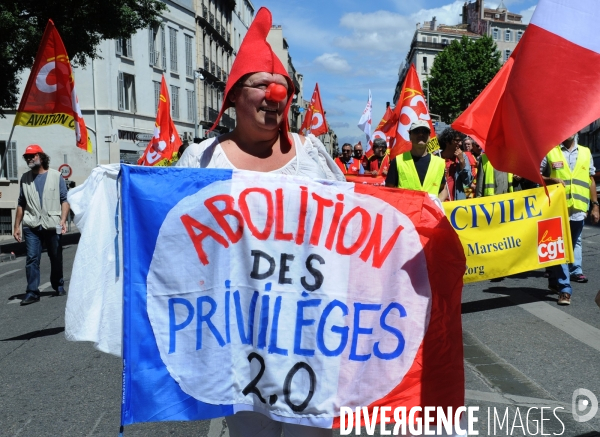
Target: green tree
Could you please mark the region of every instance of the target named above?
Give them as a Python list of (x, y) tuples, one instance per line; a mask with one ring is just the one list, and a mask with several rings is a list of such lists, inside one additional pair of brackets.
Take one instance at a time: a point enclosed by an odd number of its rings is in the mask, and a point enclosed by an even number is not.
[(0, 85), (0, 116), (4, 117), (3, 108), (16, 108), (18, 100), (19, 73), (32, 66), (48, 19), (52, 19), (61, 36), (73, 65), (85, 66), (88, 60), (100, 57), (96, 49), (102, 40), (128, 37), (140, 29), (159, 23), (160, 15), (167, 8), (164, 2), (156, 0), (3, 0), (0, 3)]
[(468, 106), (481, 92), (496, 74), (500, 67), (500, 54), (492, 38), (486, 36), (475, 40), (463, 36), (461, 40), (455, 40), (436, 57), (431, 70), (428, 82), (430, 103), (430, 111), (441, 116), (442, 121), (450, 123), (464, 111)]

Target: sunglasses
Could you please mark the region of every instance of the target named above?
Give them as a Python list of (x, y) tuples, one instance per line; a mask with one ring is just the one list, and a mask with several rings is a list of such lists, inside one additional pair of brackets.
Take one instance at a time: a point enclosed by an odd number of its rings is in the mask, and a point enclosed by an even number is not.
[(29, 160), (35, 158), (36, 155), (37, 157), (37, 154), (25, 154), (27, 155), (23, 155), (23, 156), (25, 160)]

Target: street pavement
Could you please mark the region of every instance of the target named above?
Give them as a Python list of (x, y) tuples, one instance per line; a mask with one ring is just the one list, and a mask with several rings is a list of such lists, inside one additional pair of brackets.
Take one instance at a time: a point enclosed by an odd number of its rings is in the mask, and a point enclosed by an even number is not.
[[(555, 296), (546, 289), (546, 281), (541, 270), (518, 275), (499, 282), (486, 281), (465, 286), (463, 293), (463, 338), (465, 358), (466, 405), (479, 407), (477, 429), (480, 435), (525, 435), (600, 436), (600, 412), (588, 422), (576, 422), (571, 412), (573, 391), (584, 387), (600, 399), (600, 309), (594, 303), (594, 297), (600, 287), (600, 227), (585, 227), (583, 234), (584, 273), (591, 279), (587, 284), (575, 284), (571, 307), (557, 307)], [(44, 253), (42, 261), (42, 302), (22, 307), (19, 303), (25, 289), (24, 256), (0, 264), (0, 436), (117, 436), (119, 432), (122, 366), (119, 358), (96, 351), (91, 344), (66, 341), (64, 337), (64, 312), (66, 297), (54, 297), (49, 283), (49, 261)], [(185, 436), (220, 437), (229, 436), (224, 420), (185, 423), (177, 422), (137, 424), (125, 428), (124, 437)], [(72, 244), (64, 249), (65, 278), (68, 290), (70, 273), (77, 246)]]

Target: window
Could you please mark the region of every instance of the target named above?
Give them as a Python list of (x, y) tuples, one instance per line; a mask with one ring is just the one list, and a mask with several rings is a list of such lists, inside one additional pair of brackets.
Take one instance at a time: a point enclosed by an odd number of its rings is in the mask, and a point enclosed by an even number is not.
[(195, 121), (195, 106), (194, 91), (188, 90), (187, 91), (187, 120), (190, 121)]
[(169, 27), (170, 49), (170, 70), (175, 73), (178, 71), (177, 60), (177, 30)]
[(523, 31), (518, 31), (517, 34), (517, 42), (519, 42), (523, 35)]
[(134, 76), (123, 72), (119, 72), (118, 77), (118, 109), (123, 111), (136, 112), (135, 83)]
[(428, 71), (427, 58), (426, 56), (423, 56), (423, 71), (426, 72)]
[(186, 66), (186, 76), (188, 77), (192, 77), (193, 75), (193, 70), (192, 61), (193, 57), (192, 52), (193, 43), (192, 41), (192, 37), (188, 35), (185, 35), (185, 44)]
[(427, 40), (426, 36), (422, 36), (422, 41), (424, 42), (428, 41)]
[(510, 43), (512, 34), (511, 30), (506, 30), (505, 33), (505, 41)]
[(441, 41), (441, 43), (447, 45), (449, 43), (448, 40), (448, 39), (443, 38)]
[(159, 67), (160, 53), (157, 49), (156, 45), (156, 41), (159, 29), (158, 27), (154, 28), (149, 28), (149, 64), (155, 67)]
[(122, 56), (122, 57), (133, 58), (133, 56), (131, 38), (120, 38), (116, 40), (116, 54)]
[(494, 40), (498, 40), (499, 38), (499, 29), (497, 28), (493, 28), (492, 31), (492, 37)]
[(179, 87), (173, 86), (171, 86), (171, 108), (172, 118), (177, 119), (179, 119)]
[(12, 235), (12, 222), (11, 209), (0, 209), (0, 235)]
[(0, 161), (6, 152), (6, 156), (3, 168), (0, 172), (0, 179), (18, 180), (17, 165), (17, 161), (16, 142), (11, 141), (10, 146), (6, 149), (6, 141), (0, 141)]
[(160, 99), (160, 97), (161, 83), (157, 81), (153, 81), (154, 89), (155, 110), (155, 114), (158, 110), (158, 107)]
[(433, 37), (433, 42), (436, 43), (437, 43), (438, 39), (437, 41), (437, 37)]
[(508, 50), (505, 50), (504, 56), (504, 60), (505, 62), (510, 58), (512, 51), (507, 49)]

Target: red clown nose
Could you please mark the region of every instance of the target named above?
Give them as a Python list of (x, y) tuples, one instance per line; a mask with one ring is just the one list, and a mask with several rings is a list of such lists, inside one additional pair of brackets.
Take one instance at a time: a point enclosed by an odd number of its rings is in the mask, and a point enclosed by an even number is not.
[(285, 100), (287, 97), (287, 89), (281, 84), (272, 83), (268, 85), (268, 86), (265, 92), (265, 98), (272, 101), (279, 102)]

